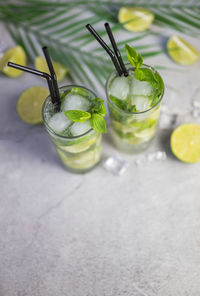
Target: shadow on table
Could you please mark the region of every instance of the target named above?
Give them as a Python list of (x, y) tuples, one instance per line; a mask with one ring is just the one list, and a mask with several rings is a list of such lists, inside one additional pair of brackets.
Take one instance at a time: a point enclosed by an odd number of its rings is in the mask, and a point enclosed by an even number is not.
[(162, 150), (165, 151), (168, 157), (169, 158), (175, 160), (177, 160), (177, 158), (175, 158), (175, 157), (172, 153), (170, 145), (170, 139), (173, 129), (164, 129), (163, 128), (162, 133), (160, 133), (158, 138), (158, 142), (161, 147)]

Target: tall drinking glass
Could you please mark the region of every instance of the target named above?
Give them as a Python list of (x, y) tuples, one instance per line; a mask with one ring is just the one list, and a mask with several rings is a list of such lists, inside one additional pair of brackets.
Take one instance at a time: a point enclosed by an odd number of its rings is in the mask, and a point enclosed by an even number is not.
[[(107, 101), (110, 117), (110, 134), (113, 142), (116, 147), (120, 150), (124, 152), (131, 153), (135, 153), (143, 151), (147, 149), (150, 145), (155, 135), (157, 128), (158, 121), (160, 112), (160, 108), (163, 96), (163, 90), (156, 104), (152, 106), (148, 102), (149, 98), (146, 96), (146, 92), (145, 88), (143, 88), (144, 83), (140, 85), (143, 87), (139, 91), (141, 94), (135, 95), (138, 90), (134, 89), (134, 68), (129, 65), (127, 65), (129, 76), (127, 77), (123, 77), (123, 83), (124, 84), (120, 85), (120, 78), (115, 70), (113, 71), (108, 78), (106, 84), (106, 89)], [(131, 112), (125, 111), (120, 108), (115, 104), (111, 98), (111, 94), (112, 92), (111, 88), (113, 82), (118, 76), (118, 79), (115, 91), (115, 96), (123, 100), (125, 99), (119, 96), (125, 96), (129, 98), (130, 102), (136, 103), (136, 109), (138, 103), (141, 107), (143, 111)], [(143, 65), (145, 67), (151, 69), (155, 73), (159, 74), (156, 70), (149, 66)], [(154, 99), (151, 93), (151, 102)], [(149, 87), (146, 81), (147, 87), (149, 92)], [(138, 87), (139, 84), (136, 82)], [(162, 79), (160, 75), (158, 76)]]
[[(81, 123), (68, 122), (65, 120), (68, 120), (65, 116), (63, 112), (59, 113), (54, 120), (53, 125), (51, 118), (56, 114), (56, 110), (54, 105), (52, 104), (50, 96), (45, 100), (43, 107), (42, 112), (43, 121), (47, 131), (50, 136), (59, 157), (64, 166), (70, 171), (77, 173), (83, 173), (88, 171), (92, 169), (99, 162), (101, 155), (101, 144), (102, 138), (101, 134), (90, 128), (85, 123), (81, 124)], [(70, 85), (59, 88), (60, 96), (67, 94), (73, 88), (78, 88), (88, 93), (89, 100), (93, 100), (96, 96), (93, 92), (86, 88), (81, 86), (74, 85)], [(56, 126), (57, 130), (63, 130), (61, 132), (57, 132), (52, 126)], [(61, 127), (66, 125), (66, 129), (64, 131)], [(77, 127), (79, 132), (77, 136), (77, 134)], [(73, 135), (74, 131), (76, 133)], [(81, 105), (81, 98), (80, 103)]]

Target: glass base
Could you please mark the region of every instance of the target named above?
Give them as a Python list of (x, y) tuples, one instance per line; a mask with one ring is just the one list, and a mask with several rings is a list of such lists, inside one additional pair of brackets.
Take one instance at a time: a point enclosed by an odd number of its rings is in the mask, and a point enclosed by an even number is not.
[(74, 173), (82, 174), (87, 172), (91, 170), (99, 163), (101, 156), (101, 138), (97, 146), (93, 146), (85, 151), (78, 153), (71, 153), (62, 149), (61, 148), (57, 146), (56, 149), (62, 163), (67, 170)]
[(111, 127), (110, 132), (111, 138), (114, 145), (119, 151), (130, 154), (133, 153), (134, 154), (140, 153), (148, 149), (152, 142), (154, 138), (155, 134), (150, 138), (142, 139), (124, 139), (120, 137), (119, 136), (119, 135), (115, 133), (115, 132)]

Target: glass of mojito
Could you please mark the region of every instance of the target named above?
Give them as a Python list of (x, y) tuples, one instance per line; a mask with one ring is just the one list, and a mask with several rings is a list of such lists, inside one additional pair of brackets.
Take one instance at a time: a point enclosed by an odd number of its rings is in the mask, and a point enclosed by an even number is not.
[(59, 88), (61, 100), (61, 106), (59, 112), (57, 111), (56, 107), (52, 102), (50, 96), (44, 102), (42, 113), (43, 121), (48, 132), (55, 146), (55, 148), (63, 164), (69, 171), (77, 173), (83, 173), (89, 171), (100, 161), (101, 151), (102, 132), (106, 132), (105, 122), (103, 116), (106, 114), (103, 100), (96, 97), (95, 93), (84, 87), (75, 85), (70, 85)]
[(164, 89), (164, 84), (162, 79), (158, 72), (153, 68), (144, 64), (141, 55), (137, 54), (134, 49), (126, 45), (127, 54), (130, 64), (126, 65), (128, 73), (128, 76), (119, 76), (116, 71), (113, 71), (108, 78), (106, 84), (106, 91), (108, 107), (110, 115), (110, 132), (114, 145), (121, 151), (129, 153), (135, 153), (143, 151), (149, 147), (154, 137), (156, 132)]

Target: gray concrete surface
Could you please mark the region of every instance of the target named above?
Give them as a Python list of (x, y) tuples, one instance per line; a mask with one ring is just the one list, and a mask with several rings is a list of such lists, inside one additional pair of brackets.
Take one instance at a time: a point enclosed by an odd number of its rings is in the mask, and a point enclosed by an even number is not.
[[(17, 79), (11, 79), (0, 75), (0, 232), (0, 296), (103, 296), (157, 296), (200, 296), (200, 164), (189, 165), (180, 162), (171, 155), (169, 147), (170, 130), (160, 129), (150, 151), (167, 151), (167, 160), (150, 162), (140, 166), (134, 165), (138, 155), (131, 156), (119, 153), (121, 157), (128, 161), (129, 167), (122, 177), (114, 176), (105, 170), (101, 164), (93, 171), (85, 175), (74, 175), (64, 170), (45, 131), (43, 126), (28, 126), (21, 121), (16, 112), (17, 98), (24, 89), (35, 84), (44, 84), (40, 79), (31, 77), (27, 74)], [(162, 55), (146, 62), (177, 67), (178, 71), (161, 71), (166, 83), (176, 89), (176, 96), (171, 96), (166, 92), (164, 103), (172, 110), (178, 110), (184, 113), (191, 104), (193, 94), (199, 86), (199, 64), (185, 68), (178, 67), (167, 56)], [(117, 153), (106, 135), (103, 146), (103, 158)], [(2, 25), (0, 37), (10, 45), (13, 44)], [(198, 47), (199, 41), (188, 37)], [(103, 90), (98, 91), (103, 96)], [(182, 121), (188, 120), (183, 116)]]

